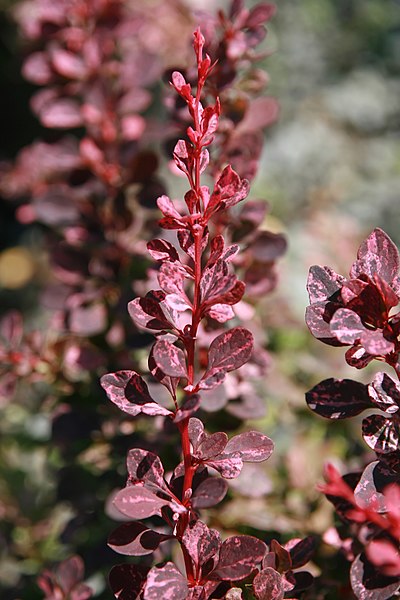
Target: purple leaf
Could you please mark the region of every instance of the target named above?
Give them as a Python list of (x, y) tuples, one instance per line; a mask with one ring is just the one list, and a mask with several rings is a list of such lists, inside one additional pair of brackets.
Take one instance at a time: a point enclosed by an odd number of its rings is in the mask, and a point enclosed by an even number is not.
[(358, 505), (364, 508), (369, 507), (378, 512), (386, 512), (387, 508), (385, 498), (383, 491), (385, 487), (391, 483), (396, 483), (398, 480), (398, 474), (394, 471), (390, 470), (384, 466), (382, 462), (378, 461), (373, 461), (365, 468), (357, 485), (354, 491), (355, 496)]
[(197, 394), (195, 394), (190, 396), (186, 396), (180, 407), (177, 411), (173, 420), (177, 423), (189, 417), (196, 413), (200, 406), (200, 396)]
[(172, 397), (175, 397), (177, 388), (180, 378), (176, 378), (168, 376), (158, 367), (154, 359), (153, 352), (154, 344), (150, 351), (148, 362), (149, 369), (153, 377), (159, 381), (163, 385), (167, 388)]
[(138, 486), (132, 485), (134, 486), (129, 486), (119, 491), (114, 498), (113, 503), (118, 511), (124, 515), (135, 520), (139, 520), (156, 515), (161, 516), (161, 508), (169, 504), (169, 500), (162, 499), (146, 487)]
[(214, 580), (219, 579), (225, 581), (237, 581), (245, 578), (251, 574), (252, 572), (262, 560), (267, 550), (266, 545), (262, 541), (250, 536), (244, 535), (240, 536), (233, 536), (225, 540), (221, 546), (218, 564), (212, 573), (209, 578)]
[(296, 538), (292, 539), (284, 545), (284, 548), (289, 551), (293, 570), (303, 566), (311, 560), (315, 551), (316, 547), (316, 542), (315, 537), (309, 536), (303, 539)]
[(154, 239), (147, 243), (147, 248), (151, 256), (156, 260), (165, 261), (163, 260), (168, 260), (172, 262), (179, 261), (179, 256), (177, 251), (173, 245), (169, 242), (163, 239)]
[(178, 262), (173, 262), (166, 261), (162, 265), (158, 274), (158, 279), (161, 289), (168, 294), (175, 294), (182, 295), (186, 298), (183, 287), (184, 281), (184, 277), (186, 276), (186, 272), (183, 266)]
[(243, 466), (243, 462), (240, 456), (222, 454), (217, 457), (213, 459), (208, 459), (205, 463), (219, 472), (221, 476), (227, 479), (232, 479), (238, 477), (240, 474)]
[(337, 309), (341, 307), (341, 304), (333, 302), (320, 301), (322, 302), (317, 302), (307, 307), (305, 317), (306, 323), (310, 331), (315, 338), (326, 344), (334, 346), (341, 346), (343, 345), (331, 331), (330, 326), (330, 320)]
[(168, 376), (177, 378), (180, 377), (187, 377), (186, 359), (183, 351), (175, 345), (163, 340), (158, 340), (153, 347), (153, 356), (156, 364), (159, 369)]
[(322, 381), (306, 393), (306, 400), (309, 408), (321, 416), (326, 418), (337, 419), (347, 418), (358, 415), (364, 410), (373, 406), (368, 395), (368, 389), (366, 385), (347, 379), (339, 380), (331, 378)]
[(362, 430), (363, 438), (370, 447), (377, 452), (385, 454), (396, 451), (400, 448), (399, 437), (399, 426), (396, 418), (392, 419), (388, 418), (383, 415), (371, 415), (362, 420)]
[(199, 484), (192, 497), (192, 506), (196, 509), (209, 508), (219, 503), (226, 495), (228, 488), (227, 484), (223, 479), (212, 477), (210, 477)]
[(383, 372), (378, 372), (375, 376), (373, 381), (368, 387), (370, 397), (373, 403), (381, 410), (388, 414), (392, 414), (398, 411), (400, 407), (400, 383), (393, 380), (390, 376)]
[(121, 554), (133, 556), (142, 556), (153, 553), (158, 547), (161, 542), (171, 538), (173, 536), (161, 534), (150, 529), (141, 523), (131, 522), (133, 523), (125, 523), (121, 525), (109, 536), (108, 545), (115, 551)]
[(224, 323), (230, 319), (234, 318), (235, 314), (232, 308), (229, 304), (222, 304), (216, 303), (218, 304), (214, 304), (209, 310), (205, 311), (205, 316), (208, 316), (213, 319), (220, 323)]
[(127, 468), (129, 475), (129, 483), (140, 483), (153, 484), (153, 488), (159, 488), (164, 491), (168, 491), (168, 487), (164, 480), (164, 469), (160, 459), (157, 455), (149, 451), (139, 448), (135, 448), (130, 450), (129, 451), (127, 457)]
[(274, 233), (267, 231), (262, 231), (257, 234), (257, 236), (251, 244), (251, 250), (253, 255), (256, 260), (265, 263), (274, 261), (282, 256), (287, 251), (287, 241), (284, 235), (279, 233)]
[(186, 579), (172, 562), (167, 562), (164, 566), (160, 567), (155, 566), (148, 573), (143, 595), (143, 600), (160, 600), (161, 598), (167, 600), (185, 600), (188, 593), (188, 587)]
[(281, 575), (274, 569), (268, 566), (257, 574), (253, 581), (253, 588), (255, 596), (258, 600), (282, 600), (284, 597), (284, 589)]
[(187, 525), (182, 538), (182, 541), (192, 559), (194, 564), (202, 565), (212, 558), (218, 555), (219, 549), (221, 545), (221, 540), (219, 532), (213, 529), (209, 529), (206, 524), (199, 520)]
[(103, 376), (100, 381), (101, 385), (106, 392), (110, 400), (119, 407), (122, 411), (134, 416), (136, 416), (141, 413), (153, 416), (160, 415), (167, 416), (172, 415), (171, 411), (156, 403), (150, 395), (145, 381), (134, 371), (119, 371), (115, 373), (110, 373)]
[(109, 581), (111, 589), (115, 597), (119, 600), (136, 600), (144, 586), (149, 569), (148, 568), (132, 564), (120, 564), (122, 565), (117, 565), (112, 568), (109, 575)]
[(148, 293), (145, 298), (137, 298), (128, 303), (128, 310), (129, 314), (135, 323), (140, 326), (146, 328), (158, 330), (171, 329), (172, 325), (165, 316), (160, 305), (160, 301), (157, 300)]
[(338, 274), (329, 267), (323, 266), (315, 265), (310, 268), (308, 277), (307, 286), (310, 302), (312, 304), (328, 300), (336, 299), (345, 279), (344, 277)]
[(249, 183), (246, 179), (241, 180), (238, 174), (229, 165), (224, 168), (216, 183), (205, 212), (205, 218), (208, 219), (216, 212), (233, 206), (248, 196), (249, 188)]
[(351, 310), (347, 309), (338, 309), (330, 322), (330, 327), (331, 331), (342, 344), (352, 344), (359, 342), (369, 354), (376, 356), (388, 354), (394, 350), (394, 344), (384, 338), (381, 331), (368, 329), (363, 325), (359, 316)]
[(228, 442), (225, 449), (225, 454), (230, 454), (234, 453), (239, 455), (244, 462), (260, 462), (268, 459), (273, 452), (274, 446), (272, 440), (262, 433), (255, 431), (249, 431), (232, 437)]

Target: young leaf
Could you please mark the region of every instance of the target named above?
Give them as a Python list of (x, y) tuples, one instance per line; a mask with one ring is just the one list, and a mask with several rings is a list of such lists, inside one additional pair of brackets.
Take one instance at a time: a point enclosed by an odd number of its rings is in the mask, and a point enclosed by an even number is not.
[(156, 260), (162, 261), (167, 260), (172, 262), (179, 261), (179, 256), (177, 251), (171, 243), (166, 240), (162, 239), (154, 239), (147, 243), (147, 248), (151, 256)]
[(167, 562), (164, 566), (160, 567), (155, 566), (148, 573), (143, 595), (143, 600), (160, 600), (161, 598), (167, 600), (185, 600), (188, 593), (188, 587), (186, 579), (172, 562)]
[(358, 277), (363, 274), (373, 277), (376, 272), (390, 284), (398, 275), (400, 263), (399, 254), (396, 246), (387, 234), (381, 228), (376, 228), (370, 235), (359, 247), (357, 255), (357, 260), (353, 265), (350, 273), (351, 277)]

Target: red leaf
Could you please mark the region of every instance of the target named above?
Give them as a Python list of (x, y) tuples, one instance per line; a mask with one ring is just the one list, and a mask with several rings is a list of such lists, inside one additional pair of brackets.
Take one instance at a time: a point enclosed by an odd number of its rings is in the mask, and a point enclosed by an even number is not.
[(339, 275), (329, 267), (324, 267), (317, 265), (315, 265), (310, 268), (308, 277), (307, 286), (310, 302), (311, 304), (326, 300), (332, 300), (340, 290), (345, 279), (343, 276)]
[(179, 261), (179, 256), (177, 251), (171, 243), (166, 240), (162, 239), (154, 239), (147, 243), (147, 248), (152, 257), (156, 260), (168, 260), (172, 262)]
[(253, 589), (257, 600), (282, 600), (285, 593), (281, 575), (274, 569), (268, 566), (257, 574), (253, 581)]
[(160, 600), (161, 598), (167, 600), (185, 600), (188, 593), (188, 587), (186, 579), (172, 562), (168, 562), (162, 567), (154, 567), (149, 571), (144, 589), (143, 600)]
[(186, 359), (183, 350), (166, 341), (160, 340), (155, 343), (153, 350), (153, 356), (157, 366), (162, 372), (171, 377), (187, 377)]

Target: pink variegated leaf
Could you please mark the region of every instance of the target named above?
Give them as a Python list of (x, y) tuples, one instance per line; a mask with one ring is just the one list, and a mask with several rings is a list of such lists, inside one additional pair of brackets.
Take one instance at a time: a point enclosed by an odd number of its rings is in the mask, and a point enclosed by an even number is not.
[(354, 345), (346, 351), (345, 356), (346, 362), (351, 366), (358, 369), (362, 369), (366, 367), (375, 357), (367, 352), (361, 345)]
[(192, 104), (191, 85), (187, 83), (185, 79), (181, 73), (175, 70), (172, 74), (172, 84), (178, 93), (183, 98), (187, 101), (189, 105)]
[(209, 153), (207, 149), (203, 149), (201, 152), (200, 157), (200, 174), (204, 172), (206, 169), (209, 163)]
[(192, 559), (195, 565), (199, 564), (202, 565), (214, 557), (217, 558), (221, 544), (221, 540), (219, 532), (213, 529), (209, 529), (206, 524), (199, 520), (190, 523), (186, 528), (182, 538), (182, 542)]
[(161, 498), (149, 489), (142, 486), (134, 485), (121, 489), (116, 495), (112, 503), (120, 513), (134, 520), (139, 520), (156, 515), (161, 516), (161, 509), (170, 504), (169, 500)]
[(368, 389), (366, 385), (349, 379), (338, 380), (333, 378), (329, 378), (319, 383), (306, 393), (306, 400), (309, 408), (324, 418), (341, 419), (352, 417), (373, 406), (368, 394)]
[(226, 372), (216, 369), (212, 369), (203, 376), (198, 385), (200, 389), (207, 390), (211, 390), (221, 385), (224, 381), (226, 376)]
[(330, 330), (342, 344), (349, 344), (360, 343), (370, 355), (378, 356), (388, 354), (394, 350), (394, 343), (384, 338), (382, 331), (378, 330), (372, 330), (365, 327), (357, 313), (348, 309), (342, 308), (336, 311), (330, 323)]
[(215, 369), (220, 369), (228, 372), (239, 368), (249, 360), (253, 350), (253, 336), (251, 332), (242, 327), (236, 327), (221, 334), (214, 339), (210, 346), (208, 356), (208, 370)]
[(237, 581), (245, 578), (251, 574), (261, 562), (267, 550), (265, 543), (258, 539), (251, 536), (243, 535), (239, 535), (230, 537), (224, 541), (220, 549), (219, 560), (216, 567), (209, 577), (211, 580)]
[(388, 600), (400, 589), (400, 582), (397, 576), (394, 581), (393, 578), (384, 577), (381, 571), (371, 563), (363, 553), (357, 556), (351, 565), (350, 574), (350, 580), (352, 589), (358, 600)]
[(285, 591), (281, 575), (274, 569), (270, 567), (266, 567), (256, 575), (253, 581), (253, 590), (257, 600), (283, 600)]
[(129, 451), (127, 457), (127, 468), (129, 475), (129, 483), (132, 484), (145, 482), (146, 485), (151, 486), (153, 490), (160, 489), (164, 491), (168, 491), (168, 487), (164, 479), (164, 469), (160, 459), (158, 456), (151, 452), (140, 448), (135, 448), (130, 450)]
[(184, 400), (181, 405), (177, 411), (173, 420), (177, 423), (185, 419), (194, 415), (200, 407), (200, 397), (197, 393), (190, 396), (186, 396)]
[(160, 600), (161, 598), (167, 600), (184, 600), (187, 598), (188, 590), (187, 580), (172, 562), (167, 562), (164, 566), (160, 567), (156, 566), (149, 571), (144, 589), (143, 600)]
[[(194, 239), (192, 233), (188, 230), (180, 229), (177, 234), (178, 241), (183, 251), (187, 254), (194, 260), (195, 256), (195, 252)], [(201, 243), (201, 248), (203, 252), (206, 247), (208, 242), (208, 232), (209, 231), (205, 230)]]
[(154, 239), (147, 243), (147, 248), (151, 256), (156, 260), (165, 261), (163, 260), (168, 260), (172, 262), (179, 261), (179, 256), (177, 251), (171, 243), (166, 240), (162, 239)]
[(171, 377), (187, 377), (186, 357), (183, 351), (175, 345), (163, 340), (158, 340), (153, 347), (153, 356), (157, 366), (162, 372)]
[(290, 540), (284, 544), (284, 548), (289, 552), (291, 560), (291, 564), (293, 569), (297, 569), (303, 566), (312, 559), (314, 553), (316, 548), (316, 540), (313, 536), (308, 536), (302, 539), (298, 538), (294, 538)]
[(372, 382), (368, 387), (369, 395), (373, 403), (381, 410), (389, 414), (393, 414), (400, 410), (400, 383), (395, 381), (387, 374), (383, 372), (378, 372), (375, 376)]
[(192, 306), (186, 298), (186, 297), (181, 295), (177, 293), (166, 294), (165, 303), (172, 309), (179, 312), (183, 312), (187, 310), (191, 310)]
[(178, 140), (175, 146), (173, 153), (174, 160), (176, 165), (181, 171), (187, 175), (191, 174), (194, 164), (194, 159), (193, 148), (190, 143), (184, 140)]
[(109, 575), (109, 584), (115, 598), (119, 600), (136, 600), (139, 596), (144, 586), (149, 569), (150, 568), (132, 564), (120, 564), (122, 565), (117, 565), (112, 568)]
[(246, 180), (241, 180), (238, 174), (228, 165), (222, 172), (216, 183), (205, 213), (205, 218), (208, 219), (216, 212), (233, 206), (248, 196), (249, 188), (249, 182)]
[(185, 268), (178, 262), (171, 262), (167, 261), (162, 264), (158, 275), (158, 279), (161, 289), (168, 294), (181, 294), (186, 298), (184, 291), (184, 279), (187, 274)]
[(243, 466), (243, 461), (240, 456), (230, 455), (225, 453), (220, 455), (215, 458), (211, 458), (203, 462), (207, 465), (218, 471), (223, 478), (229, 479), (233, 479), (239, 476), (242, 470)]
[(378, 273), (387, 283), (391, 283), (397, 278), (400, 265), (399, 253), (396, 246), (387, 234), (381, 228), (376, 228), (364, 242), (360, 245), (357, 255), (357, 260), (353, 265), (350, 273), (351, 277), (359, 277), (362, 273), (371, 277)]
[(117, 528), (108, 538), (108, 545), (115, 551), (123, 555), (136, 556), (143, 556), (153, 553), (158, 547), (160, 543), (171, 538), (171, 535), (162, 534), (150, 529), (146, 526), (139, 522), (133, 522), (129, 523), (124, 523)]
[(119, 407), (122, 411), (134, 416), (136, 416), (141, 413), (153, 416), (159, 415), (166, 416), (172, 415), (171, 411), (156, 403), (154, 399), (150, 396), (147, 385), (143, 379), (136, 372), (124, 370), (104, 375), (100, 381), (110, 400)]
[(209, 508), (214, 506), (220, 502), (225, 496), (228, 489), (228, 485), (223, 479), (212, 477), (208, 477), (197, 487), (192, 496), (192, 504), (193, 508), (198, 509)]
[(388, 511), (389, 507), (387, 503), (386, 492), (389, 484), (398, 482), (398, 474), (394, 471), (386, 467), (382, 461), (373, 461), (366, 466), (354, 490), (354, 494), (356, 499), (357, 505), (363, 508), (368, 507), (372, 508), (375, 512), (384, 513)]
[(398, 423), (396, 418), (389, 418), (383, 415), (374, 414), (363, 419), (362, 426), (362, 431), (363, 437), (367, 444), (374, 450), (379, 453), (385, 454), (397, 451), (400, 447), (400, 432)]
[(234, 318), (235, 314), (230, 304), (218, 304), (220, 303), (212, 305), (208, 310), (205, 311), (205, 316), (208, 316), (213, 319), (220, 323), (224, 323), (230, 319)]
[(181, 215), (176, 209), (171, 199), (167, 195), (162, 195), (157, 199), (157, 203), (158, 207), (165, 217), (170, 217), (177, 220), (181, 219)]
[(153, 377), (159, 381), (163, 385), (167, 388), (172, 397), (176, 397), (176, 390), (179, 383), (180, 378), (172, 377), (166, 375), (157, 365), (154, 359), (153, 352), (153, 346), (150, 352), (148, 362), (149, 369)]
[(274, 446), (272, 440), (262, 433), (255, 431), (248, 431), (235, 436), (230, 439), (227, 444), (224, 451), (225, 454), (234, 454), (239, 456), (245, 462), (261, 462), (268, 459), (273, 452)]
[(166, 317), (159, 303), (165, 298), (165, 294), (163, 294), (161, 299), (149, 292), (145, 297), (136, 298), (128, 303), (128, 312), (135, 324), (141, 327), (157, 330), (172, 329), (173, 325)]
[(334, 346), (341, 346), (345, 345), (337, 339), (336, 335), (333, 334), (330, 328), (330, 321), (336, 310), (341, 307), (341, 304), (334, 302), (319, 301), (321, 302), (316, 302), (306, 308), (306, 313), (305, 318), (307, 326), (314, 337), (324, 343)]
[(307, 290), (309, 295), (310, 303), (313, 304), (313, 303), (327, 300), (332, 300), (332, 298), (336, 298), (345, 280), (343, 276), (339, 275), (329, 267), (325, 266), (314, 265), (310, 268), (307, 283)]
[(66, 98), (61, 98), (47, 102), (41, 110), (39, 115), (41, 121), (44, 126), (49, 128), (66, 129), (79, 127), (83, 124), (83, 120), (79, 104), (75, 100)]

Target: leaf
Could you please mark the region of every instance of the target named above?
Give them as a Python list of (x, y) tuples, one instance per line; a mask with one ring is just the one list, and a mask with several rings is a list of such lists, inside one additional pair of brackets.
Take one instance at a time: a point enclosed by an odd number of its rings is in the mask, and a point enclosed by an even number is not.
[(251, 355), (253, 348), (253, 337), (251, 332), (242, 327), (237, 327), (221, 334), (214, 339), (210, 346), (208, 356), (208, 370), (215, 369), (222, 369), (228, 372), (240, 367), (248, 361)]
[(181, 539), (192, 560), (195, 565), (202, 565), (214, 557), (218, 557), (219, 549), (221, 545), (221, 540), (219, 532), (213, 529), (209, 529), (206, 524), (200, 520), (190, 523), (186, 528)]
[(112, 568), (109, 575), (109, 583), (114, 596), (120, 600), (137, 600), (140, 593), (143, 588), (149, 569), (138, 565), (130, 564), (120, 564), (122, 565), (117, 565)]
[(219, 322), (220, 323), (224, 323), (230, 319), (234, 318), (235, 314), (232, 308), (229, 304), (222, 304), (218, 303), (214, 304), (209, 310), (205, 311), (205, 315)]
[(182, 295), (187, 302), (186, 296), (184, 293), (184, 278), (186, 274), (185, 270), (179, 262), (170, 262), (168, 261), (163, 263), (158, 274), (158, 279), (161, 289), (168, 294), (175, 294)]
[(371, 540), (366, 549), (366, 555), (370, 562), (376, 566), (379, 570), (379, 571), (385, 575), (400, 578), (400, 556), (398, 548), (392, 541), (382, 539)]
[(362, 426), (362, 434), (365, 441), (371, 448), (377, 452), (385, 454), (396, 451), (400, 448), (399, 437), (399, 425), (396, 419), (388, 418), (382, 415), (371, 415), (363, 419)]
[(281, 575), (274, 569), (270, 567), (265, 568), (257, 574), (253, 581), (253, 590), (257, 600), (282, 600), (284, 597), (284, 589)]
[(386, 512), (388, 509), (384, 493), (384, 490), (389, 484), (398, 482), (398, 474), (394, 471), (389, 470), (384, 464), (379, 461), (374, 461), (366, 466), (354, 491), (354, 494), (358, 505), (363, 508), (370, 507), (377, 512)]
[(176, 423), (181, 422), (182, 420), (192, 416), (200, 407), (200, 397), (197, 393), (192, 395), (188, 396), (187, 395), (181, 405), (177, 411), (173, 420)]
[(156, 515), (161, 516), (161, 508), (169, 504), (169, 500), (162, 499), (146, 487), (131, 485), (119, 491), (114, 498), (113, 503), (118, 511), (124, 515), (135, 520), (139, 520)]
[(174, 327), (167, 319), (160, 305), (160, 300), (156, 300), (149, 292), (145, 297), (139, 297), (128, 303), (128, 311), (135, 324), (145, 328), (159, 330), (170, 329)]
[(285, 549), (289, 551), (291, 559), (293, 569), (297, 569), (303, 566), (312, 559), (316, 548), (316, 542), (315, 538), (311, 536), (307, 536), (307, 537), (303, 539), (295, 538), (290, 540), (284, 545)]
[(165, 416), (172, 415), (171, 411), (156, 403), (149, 393), (147, 385), (143, 379), (134, 371), (120, 371), (107, 374), (101, 377), (100, 383), (110, 400), (120, 408), (124, 412), (133, 416), (136, 416), (141, 413), (153, 416), (160, 415)]
[(156, 260), (162, 261), (167, 260), (172, 262), (179, 261), (179, 256), (177, 251), (171, 243), (166, 240), (162, 239), (154, 239), (147, 243), (147, 248), (151, 256)]
[(186, 359), (183, 351), (175, 345), (163, 340), (158, 340), (153, 347), (153, 356), (156, 364), (159, 369), (168, 376), (173, 377), (187, 377)]
[(307, 307), (305, 317), (306, 323), (312, 335), (317, 339), (326, 344), (334, 346), (341, 346), (343, 345), (331, 331), (330, 326), (330, 320), (337, 309), (341, 307), (341, 304), (332, 302), (320, 301), (322, 302), (317, 302)]
[(339, 290), (340, 291), (345, 279), (344, 277), (338, 274), (329, 267), (325, 266), (314, 265), (310, 268), (307, 283), (307, 289), (310, 301), (311, 304), (323, 301), (337, 299)]
[(394, 350), (394, 344), (383, 337), (383, 331), (367, 329), (363, 324), (359, 316), (351, 310), (342, 308), (336, 311), (330, 323), (330, 327), (331, 331), (342, 344), (352, 344), (359, 342), (369, 354), (376, 356), (387, 354)]
[(150, 554), (156, 550), (161, 542), (171, 538), (173, 536), (161, 534), (150, 529), (141, 523), (132, 522), (134, 523), (125, 523), (121, 525), (109, 536), (108, 545), (115, 551), (121, 554), (133, 556), (142, 556)]
[(367, 408), (371, 408), (372, 404), (369, 398), (367, 385), (348, 379), (339, 380), (333, 378), (329, 378), (319, 383), (306, 393), (306, 400), (309, 408), (322, 417), (334, 419), (342, 419), (352, 417), (357, 415)]
[(160, 600), (161, 598), (167, 600), (185, 600), (188, 593), (188, 587), (186, 579), (172, 562), (167, 562), (164, 566), (160, 567), (156, 566), (149, 571), (144, 589), (143, 600)]
[(213, 477), (209, 477), (199, 485), (193, 494), (192, 499), (192, 506), (196, 509), (209, 508), (214, 506), (220, 502), (226, 495), (228, 488), (227, 482), (222, 479)]
[(168, 491), (168, 487), (164, 479), (164, 469), (160, 459), (157, 455), (149, 451), (139, 448), (136, 448), (129, 450), (127, 457), (127, 468), (130, 479), (130, 483), (144, 482), (147, 484), (154, 484), (155, 488), (159, 488), (164, 491)]
[(400, 583), (398, 578), (394, 579), (385, 576), (367, 560), (364, 553), (356, 557), (352, 564), (350, 571), (350, 579), (352, 588), (358, 600), (387, 600), (393, 596), (400, 587)]
[(215, 185), (204, 215), (205, 219), (209, 219), (214, 213), (231, 207), (247, 197), (249, 190), (249, 183), (246, 179), (241, 180), (238, 174), (229, 165), (224, 168)]
[(251, 252), (256, 260), (265, 263), (274, 261), (285, 253), (287, 249), (287, 242), (286, 238), (283, 234), (266, 231), (260, 231), (251, 244)]
[(251, 536), (241, 535), (233, 536), (225, 540), (222, 545), (220, 551), (219, 560), (216, 567), (209, 577), (211, 580), (219, 579), (223, 581), (237, 581), (245, 578), (251, 574), (252, 572), (262, 560), (267, 550), (266, 545), (260, 540)]
[(375, 376), (372, 382), (368, 387), (369, 395), (373, 403), (381, 410), (388, 414), (392, 414), (396, 412), (400, 409), (400, 384), (396, 382), (387, 374), (383, 372), (378, 372)]
[(45, 127), (63, 129), (79, 127), (84, 123), (82, 117), (79, 104), (75, 100), (59, 98), (46, 103), (40, 111), (40, 120)]
[(273, 452), (274, 446), (272, 440), (262, 433), (255, 431), (249, 431), (232, 437), (227, 444), (225, 450), (225, 454), (230, 454), (234, 453), (239, 455), (244, 462), (260, 462), (268, 459)]
[(359, 277), (362, 273), (372, 277), (376, 273), (380, 275), (384, 280), (390, 284), (397, 277), (400, 264), (399, 253), (396, 246), (387, 234), (381, 228), (375, 228), (367, 239), (363, 241), (358, 250), (357, 256), (357, 260), (352, 266), (350, 273), (352, 277)]

